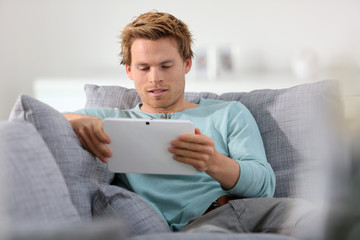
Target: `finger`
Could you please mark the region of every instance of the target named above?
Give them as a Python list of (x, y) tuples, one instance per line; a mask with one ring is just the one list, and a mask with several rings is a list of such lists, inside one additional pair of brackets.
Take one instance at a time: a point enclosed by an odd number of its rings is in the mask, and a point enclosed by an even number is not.
[(195, 128), (195, 134), (202, 135), (202, 134), (199, 128)]
[(202, 161), (195, 160), (193, 159), (180, 156), (175, 155), (174, 157), (173, 155), (173, 159), (180, 162), (191, 165), (197, 170), (203, 172), (207, 170), (206, 164)]
[(88, 150), (92, 153), (103, 162), (107, 162), (107, 158), (110, 157), (111, 157), (111, 152), (108, 148), (105, 143), (100, 142), (87, 128), (85, 131), (84, 138), (83, 138), (86, 143), (88, 147)]
[(212, 141), (210, 141), (206, 144), (202, 143), (184, 142), (184, 141), (175, 140), (171, 142), (172, 147), (178, 149), (185, 149), (196, 152), (203, 153), (208, 154), (206, 155), (211, 155), (213, 154), (215, 149)]
[(203, 151), (204, 146), (203, 144), (199, 144), (195, 143), (187, 142), (176, 140), (175, 140), (171, 142), (171, 146), (174, 148), (183, 149), (187, 149), (193, 151), (199, 152)]
[(107, 157), (111, 157), (111, 152), (106, 143), (108, 142), (106, 141), (104, 141), (98, 138), (98, 134), (97, 136), (96, 132), (100, 132), (103, 130), (94, 130), (92, 131), (88, 131), (87, 133), (89, 137), (90, 137), (92, 142), (99, 152), (103, 155)]
[(88, 144), (87, 143), (91, 140), (89, 140), (86, 132), (84, 128), (82, 128), (77, 131), (79, 132), (76, 132), (76, 136), (77, 135), (79, 140), (80, 140), (81, 145), (87, 150), (90, 150), (90, 148)]
[(83, 148), (87, 150), (90, 150), (87, 144), (86, 143), (86, 142), (81, 135), (78, 135), (78, 138)]
[(187, 150), (185, 149), (179, 149), (170, 147), (169, 150), (169, 152), (173, 153), (174, 155), (183, 157), (188, 158), (204, 161), (207, 161), (208, 159), (208, 155), (206, 154), (201, 153)]
[(184, 134), (179, 136), (179, 140), (182, 141), (191, 143), (204, 144), (213, 144), (213, 140), (211, 138), (204, 135), (192, 134)]
[(89, 134), (87, 133), (86, 128), (81, 128), (78, 133), (78, 137), (83, 147), (92, 154), (94, 155), (102, 161), (104, 162), (106, 161), (106, 157), (102, 156), (96, 149), (93, 144)]
[(94, 134), (100, 141), (108, 144), (110, 143), (110, 139), (104, 131), (102, 125), (102, 120), (101, 122), (100, 120), (98, 125), (94, 127)]

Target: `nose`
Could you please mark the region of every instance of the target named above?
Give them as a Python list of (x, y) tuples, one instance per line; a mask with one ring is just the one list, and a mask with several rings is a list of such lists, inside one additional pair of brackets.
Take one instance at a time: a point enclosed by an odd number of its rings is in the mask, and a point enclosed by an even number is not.
[(149, 74), (149, 79), (150, 83), (158, 83), (162, 81), (161, 79), (161, 75), (157, 69), (155, 68), (151, 69), (151, 70)]

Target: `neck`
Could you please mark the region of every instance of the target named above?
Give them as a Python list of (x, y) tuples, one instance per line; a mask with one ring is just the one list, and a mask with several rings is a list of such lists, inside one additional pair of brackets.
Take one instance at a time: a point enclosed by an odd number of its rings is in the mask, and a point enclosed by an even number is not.
[(154, 108), (149, 108), (143, 105), (140, 106), (140, 110), (147, 113), (161, 113), (165, 114), (166, 117), (168, 113), (172, 113), (184, 111), (184, 110), (192, 108), (195, 108), (199, 105), (184, 100), (183, 104), (180, 106), (172, 107), (160, 108), (162, 107)]

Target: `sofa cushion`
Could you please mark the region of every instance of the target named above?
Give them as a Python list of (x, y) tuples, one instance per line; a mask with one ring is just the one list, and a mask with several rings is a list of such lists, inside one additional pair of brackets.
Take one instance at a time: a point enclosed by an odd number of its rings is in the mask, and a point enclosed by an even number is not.
[(184, 239), (189, 240), (296, 240), (295, 238), (278, 234), (262, 233), (244, 233), (240, 234), (234, 233), (226, 233), (208, 232), (206, 233), (166, 233), (147, 235), (137, 236), (130, 239), (133, 240), (180, 240)]
[[(239, 101), (245, 105), (253, 115), (257, 123), (264, 142), (267, 158), (275, 173), (277, 182), (275, 193), (275, 197), (298, 197), (307, 198), (311, 195), (309, 186), (313, 184), (309, 175), (317, 175), (319, 169), (313, 169), (314, 165), (321, 166), (321, 161), (314, 156), (310, 150), (316, 149), (315, 145), (311, 145), (316, 141), (310, 141), (314, 136), (320, 136), (319, 131), (313, 131), (323, 123), (327, 123), (321, 118), (316, 118), (313, 116), (319, 116), (331, 107), (337, 104), (340, 100), (338, 93), (338, 85), (336, 81), (327, 80), (321, 82), (298, 85), (290, 88), (273, 90), (269, 89), (257, 90), (249, 92), (238, 92), (226, 93), (219, 95), (213, 93), (203, 92), (198, 93), (194, 92), (185, 92), (185, 98), (189, 101), (194, 102), (198, 102), (200, 98), (208, 98), (229, 101)], [(86, 99), (87, 97), (85, 108), (98, 107), (104, 107), (126, 109), (134, 107), (141, 100), (134, 89), (129, 89), (118, 86), (100, 86), (87, 84), (85, 87)], [(296, 187), (298, 182), (304, 183), (300, 188)]]
[(29, 96), (21, 95), (17, 100), (10, 115), (10, 120), (20, 120), (32, 123), (40, 134), (49, 148), (55, 159), (64, 177), (66, 183), (68, 187), (73, 204), (77, 209), (80, 216), (84, 219), (91, 219), (91, 203), (99, 184), (110, 183), (113, 178), (114, 174), (108, 171), (106, 164), (98, 160), (91, 154), (81, 147), (80, 143), (69, 122), (65, 119), (61, 113), (49, 106)]
[(139, 235), (155, 233), (170, 232), (168, 225), (165, 222), (155, 210), (144, 200), (140, 196), (121, 187), (113, 185), (100, 185), (99, 189), (95, 196), (93, 203), (93, 213), (94, 217), (112, 216), (113, 217), (123, 219), (128, 226), (128, 230), (131, 235)]
[(58, 225), (80, 222), (80, 217), (70, 198), (69, 192), (59, 168), (46, 144), (36, 130), (31, 124), (22, 122), (5, 122), (0, 122), (0, 147), (1, 151), (0, 160), (2, 186), (1, 187), (3, 200), (7, 206), (7, 216), (8, 225), (15, 230), (22, 225), (31, 223), (35, 223), (39, 226), (50, 223), (55, 223)]
[(99, 219), (99, 221), (84, 222), (61, 225), (51, 224), (51, 223), (40, 225), (35, 223), (31, 223), (24, 225), (17, 225), (16, 228), (8, 233), (8, 237), (2, 238), (0, 239), (5, 240), (52, 240), (63, 240), (67, 239), (80, 240), (99, 240), (103, 239), (110, 240), (121, 240), (128, 239), (128, 233), (126, 224), (122, 221), (118, 219), (107, 218), (105, 219)]

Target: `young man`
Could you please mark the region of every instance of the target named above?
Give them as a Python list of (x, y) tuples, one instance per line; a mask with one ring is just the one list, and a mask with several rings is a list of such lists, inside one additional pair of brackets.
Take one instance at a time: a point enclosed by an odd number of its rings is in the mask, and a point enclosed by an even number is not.
[[(148, 201), (164, 218), (173, 231), (186, 230), (191, 231), (207, 228), (228, 231), (244, 232), (255, 231), (278, 232), (283, 222), (284, 213), (289, 204), (286, 200), (272, 199), (275, 187), (275, 177), (273, 171), (267, 161), (261, 137), (255, 121), (249, 111), (240, 102), (226, 102), (202, 99), (197, 105), (184, 100), (185, 76), (190, 70), (192, 65), (191, 35), (186, 25), (180, 20), (169, 14), (157, 12), (150, 12), (141, 15), (123, 29), (121, 36), (122, 52), (122, 62), (125, 66), (128, 77), (133, 81), (142, 103), (130, 110), (107, 109), (84, 109), (72, 114), (65, 114), (84, 147), (106, 163), (111, 154), (107, 144), (111, 141), (102, 128), (102, 119), (106, 117), (186, 119), (192, 121), (196, 127), (195, 134), (185, 134), (171, 142), (169, 149), (175, 160), (194, 166), (199, 172), (193, 176), (129, 174), (116, 174), (132, 190)], [(250, 215), (241, 215), (245, 208)]]

